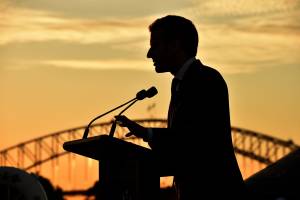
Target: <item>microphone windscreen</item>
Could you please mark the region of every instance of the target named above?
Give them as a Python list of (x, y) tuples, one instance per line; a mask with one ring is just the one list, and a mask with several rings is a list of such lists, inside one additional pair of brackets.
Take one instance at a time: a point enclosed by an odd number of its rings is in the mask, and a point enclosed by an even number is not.
[(148, 96), (147, 91), (144, 89), (140, 91), (136, 94), (136, 99), (138, 100), (142, 100)]
[(154, 96), (158, 93), (157, 89), (153, 86), (147, 90), (147, 97), (150, 98)]

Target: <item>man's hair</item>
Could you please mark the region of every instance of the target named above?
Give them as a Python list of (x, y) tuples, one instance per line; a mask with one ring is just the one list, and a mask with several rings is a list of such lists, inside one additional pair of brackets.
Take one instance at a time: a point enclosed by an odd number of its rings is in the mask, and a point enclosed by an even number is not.
[(163, 39), (167, 42), (177, 40), (179, 40), (185, 52), (190, 56), (196, 56), (197, 52), (198, 44), (198, 34), (196, 28), (193, 23), (189, 20), (183, 17), (174, 15), (167, 15), (167, 16), (160, 18), (156, 19), (149, 27), (149, 30), (151, 33), (159, 31), (162, 35)]

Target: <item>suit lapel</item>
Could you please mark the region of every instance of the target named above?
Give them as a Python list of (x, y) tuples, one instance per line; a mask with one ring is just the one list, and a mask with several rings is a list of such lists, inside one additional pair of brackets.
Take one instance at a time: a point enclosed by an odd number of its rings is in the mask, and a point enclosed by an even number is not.
[(172, 81), (171, 88), (171, 98), (169, 106), (168, 115), (168, 127), (170, 128), (174, 126), (174, 122), (176, 117), (176, 113), (178, 108), (182, 102), (182, 99), (184, 94), (184, 90), (188, 89), (189, 90), (194, 89), (192, 88), (187, 88), (184, 86), (188, 83), (186, 82), (192, 81), (192, 80), (194, 75), (199, 74), (194, 72), (197, 72), (197, 68), (198, 68), (203, 66), (201, 62), (198, 60), (192, 63), (192, 64), (186, 72), (182, 80), (178, 80), (178, 78), (176, 82), (175, 77)]

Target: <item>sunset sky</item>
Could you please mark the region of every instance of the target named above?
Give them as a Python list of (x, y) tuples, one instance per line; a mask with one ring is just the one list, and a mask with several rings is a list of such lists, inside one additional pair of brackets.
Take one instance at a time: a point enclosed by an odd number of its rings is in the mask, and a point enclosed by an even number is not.
[[(0, 131), (1, 135), (0, 150), (24, 141), (57, 131), (85, 125), (96, 116), (134, 97), (137, 91), (154, 86), (158, 88), (158, 96), (139, 102), (126, 112), (129, 118), (146, 118), (151, 117), (166, 118), (170, 94), (169, 93), (171, 74), (156, 74), (152, 65), (152, 61), (146, 58), (150, 35), (147, 26), (157, 18), (170, 14), (182, 15), (192, 20), (199, 31), (199, 47), (197, 57), (205, 64), (215, 68), (221, 72), (228, 85), (230, 99), (231, 125), (256, 131), (284, 139), (292, 139), (300, 145), (300, 0), (153, 0), (149, 1), (133, 0), (75, 0), (71, 1), (61, 0), (0, 0)], [(111, 120), (114, 113), (96, 122)]]

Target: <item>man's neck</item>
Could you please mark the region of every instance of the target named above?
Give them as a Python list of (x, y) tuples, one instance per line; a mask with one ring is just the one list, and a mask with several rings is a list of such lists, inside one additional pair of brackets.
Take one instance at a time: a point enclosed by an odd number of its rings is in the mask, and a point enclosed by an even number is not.
[(172, 75), (175, 75), (177, 73), (187, 60), (191, 58), (192, 57), (182, 56), (178, 56), (175, 58), (173, 58), (177, 60), (174, 62), (174, 67), (172, 71), (171, 72)]
[[(178, 74), (184, 74), (184, 72), (185, 72), (187, 67), (195, 60), (195, 57), (187, 57), (179, 63), (181, 64), (176, 66), (174, 71), (170, 73), (175, 77), (179, 75), (180, 78), (182, 76)], [(179, 72), (182, 71), (183, 71), (183, 72)]]

